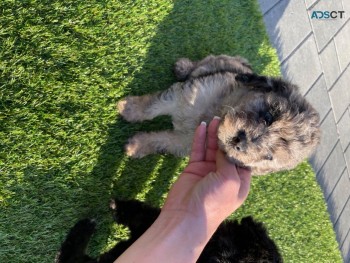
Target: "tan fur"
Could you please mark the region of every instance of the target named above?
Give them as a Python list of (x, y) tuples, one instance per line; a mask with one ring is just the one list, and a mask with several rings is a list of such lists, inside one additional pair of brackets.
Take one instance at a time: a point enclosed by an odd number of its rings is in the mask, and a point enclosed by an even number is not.
[(118, 109), (121, 115), (129, 122), (138, 122), (146, 120), (150, 120), (159, 115), (171, 115), (175, 130), (149, 133), (139, 133), (130, 139), (126, 147), (126, 154), (132, 157), (139, 158), (152, 153), (169, 153), (179, 156), (184, 156), (189, 154), (195, 129), (201, 121), (209, 122), (215, 116), (220, 116), (222, 120), (218, 130), (219, 146), (226, 154), (227, 158), (238, 165), (251, 168), (255, 175), (293, 168), (301, 161), (310, 155), (320, 140), (319, 121), (318, 113), (314, 109), (301, 95), (296, 86), (281, 79), (254, 75), (248, 61), (240, 57), (222, 56), (209, 56), (198, 62), (193, 62), (188, 59), (181, 59), (176, 62), (174, 70), (176, 77), (184, 82), (177, 82), (165, 91), (143, 96), (130, 96), (118, 102)]

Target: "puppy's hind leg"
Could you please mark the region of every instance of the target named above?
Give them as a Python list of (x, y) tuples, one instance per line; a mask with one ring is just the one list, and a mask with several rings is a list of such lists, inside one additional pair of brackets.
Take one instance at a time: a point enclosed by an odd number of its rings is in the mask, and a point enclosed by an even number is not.
[(118, 102), (117, 107), (119, 112), (123, 117), (125, 119), (130, 122), (140, 122), (146, 120), (150, 120), (158, 116), (163, 115), (170, 115), (176, 108), (176, 98), (177, 100), (176, 91), (179, 89), (175, 83), (173, 86), (166, 90), (162, 92), (158, 92), (153, 94), (141, 96), (129, 96), (123, 99)]
[(163, 131), (161, 132), (137, 133), (134, 137), (130, 138), (128, 144), (125, 146), (126, 154), (131, 157), (136, 158), (141, 158), (147, 155), (157, 153), (168, 153), (172, 154), (176, 156), (184, 156), (188, 154), (190, 149), (191, 141), (191, 136), (187, 136), (182, 133), (174, 131)]

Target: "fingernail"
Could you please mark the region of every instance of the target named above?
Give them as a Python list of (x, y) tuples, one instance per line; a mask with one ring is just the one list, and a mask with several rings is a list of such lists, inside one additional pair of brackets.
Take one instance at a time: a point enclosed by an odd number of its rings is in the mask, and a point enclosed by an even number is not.
[(217, 116), (216, 117), (215, 115), (213, 119), (220, 120), (221, 120), (221, 117)]
[(201, 124), (202, 126), (206, 126), (208, 124), (206, 122), (202, 121)]

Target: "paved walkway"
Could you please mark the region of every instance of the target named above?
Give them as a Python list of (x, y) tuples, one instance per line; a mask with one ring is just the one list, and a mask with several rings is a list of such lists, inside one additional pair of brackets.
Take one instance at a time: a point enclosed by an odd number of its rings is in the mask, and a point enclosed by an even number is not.
[[(277, 49), (284, 77), (298, 84), (302, 92), (319, 112), (321, 117), (322, 141), (314, 156), (310, 160), (316, 173), (317, 179), (324, 193), (331, 219), (333, 223), (340, 249), (345, 263), (350, 263), (350, 129), (350, 0), (259, 0), (267, 30), (273, 45)], [(331, 14), (338, 17), (333, 19), (316, 19), (323, 14), (315, 11), (346, 11)]]

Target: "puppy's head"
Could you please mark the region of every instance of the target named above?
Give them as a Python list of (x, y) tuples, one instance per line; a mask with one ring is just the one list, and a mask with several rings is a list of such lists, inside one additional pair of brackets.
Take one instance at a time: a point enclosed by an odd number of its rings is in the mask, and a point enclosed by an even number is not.
[(250, 74), (240, 74), (236, 76), (236, 80), (250, 90), (237, 106), (229, 110), (224, 117), (218, 129), (218, 135), (220, 148), (224, 151), (229, 159), (241, 166), (248, 167), (252, 169), (253, 174), (263, 174), (281, 170), (290, 169), (296, 166), (299, 162), (308, 157), (320, 140), (319, 119), (319, 115), (314, 109), (302, 96), (295, 85), (278, 78), (272, 78)]

